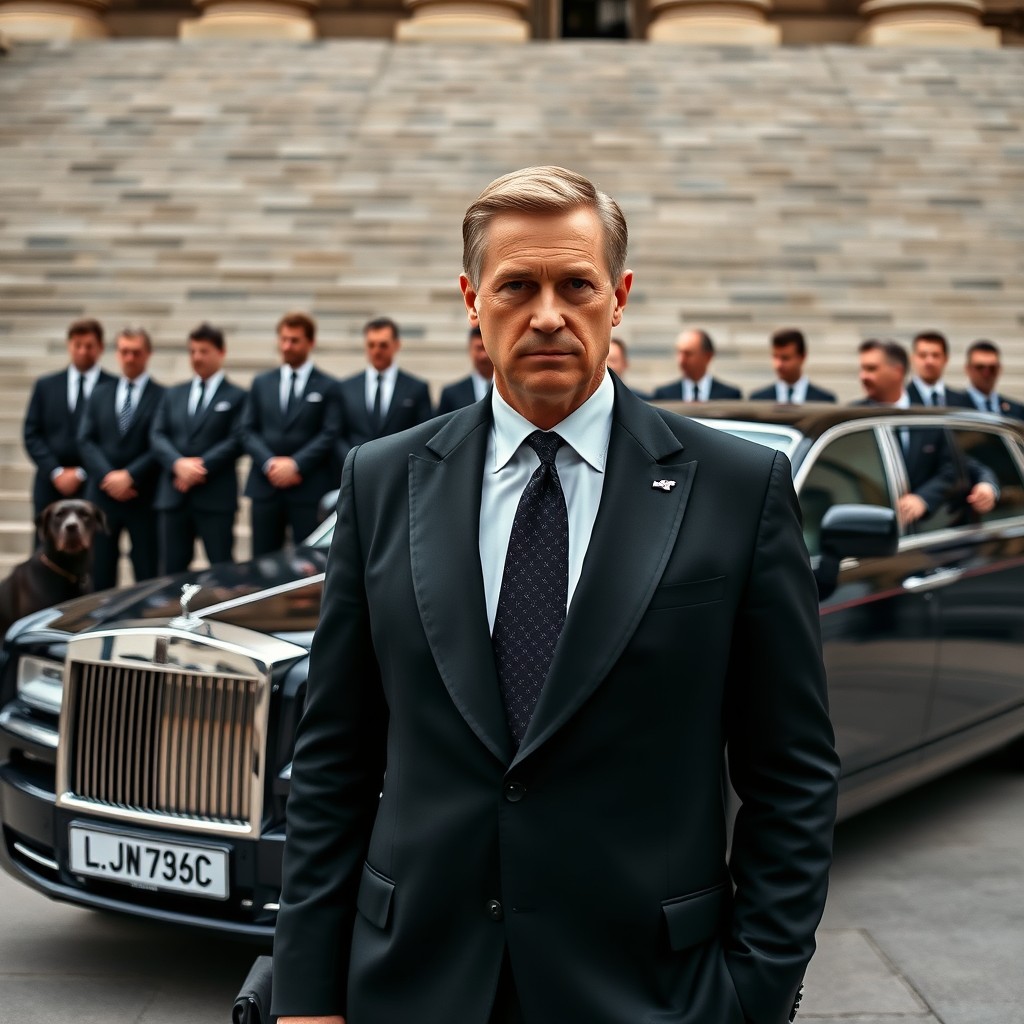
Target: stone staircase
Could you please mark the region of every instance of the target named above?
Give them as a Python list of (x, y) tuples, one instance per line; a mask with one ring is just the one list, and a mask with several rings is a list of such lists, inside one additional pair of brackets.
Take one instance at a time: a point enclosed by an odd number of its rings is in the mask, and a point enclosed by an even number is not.
[(463, 209), (488, 180), (518, 165), (556, 162), (583, 170), (619, 199), (630, 223), (636, 282), (621, 334), (632, 346), (632, 383), (641, 388), (673, 378), (672, 339), (683, 324), (705, 326), (719, 345), (716, 373), (746, 388), (769, 380), (766, 337), (776, 326), (800, 325), (811, 340), (813, 378), (848, 399), (857, 396), (855, 344), (872, 334), (908, 338), (922, 326), (944, 330), (954, 343), (954, 384), (967, 341), (989, 336), (1004, 348), (1004, 390), (1024, 397), (1024, 51), (906, 51), (832, 47), (755, 50), (583, 42), (477, 47), (332, 41), (305, 45), (140, 41), (16, 47), (0, 65), (0, 572), (28, 551), (27, 463), (20, 444), (20, 422), (33, 378), (64, 363), (63, 328), (75, 316), (96, 315), (112, 333), (125, 322), (142, 322), (157, 339), (154, 374), (169, 383), (187, 375), (183, 338), (204, 318), (226, 330), (232, 374), (242, 382), (274, 362), (273, 325), (285, 309), (305, 308), (320, 321), (319, 364), (340, 376), (360, 368), (360, 325), (373, 314), (391, 314), (404, 328), (403, 366), (440, 384), (464, 373), (465, 319), (457, 289)]

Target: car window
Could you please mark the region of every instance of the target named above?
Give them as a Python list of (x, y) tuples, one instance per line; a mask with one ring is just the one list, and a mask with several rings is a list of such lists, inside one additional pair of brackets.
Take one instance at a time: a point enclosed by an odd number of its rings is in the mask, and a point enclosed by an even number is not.
[(925, 506), (924, 513), (908, 528), (915, 533), (943, 529), (964, 524), (970, 520), (970, 509), (966, 502), (968, 487), (946, 430), (942, 425), (901, 425), (890, 428), (903, 459), (910, 492), (921, 499)]
[(801, 485), (799, 499), (803, 514), (805, 543), (811, 556), (820, 554), (820, 530), (822, 517), (831, 506), (837, 504), (861, 504), (890, 507), (892, 503), (883, 463), (873, 429), (866, 429), (842, 435), (829, 443), (815, 458)]
[(994, 521), (1024, 514), (1024, 485), (1017, 464), (1008, 448), (1004, 437), (996, 433), (978, 429), (955, 428), (950, 431), (953, 442), (969, 472), (978, 472), (976, 467), (983, 466), (994, 475), (999, 490), (999, 499), (994, 509), (980, 517), (982, 522)]

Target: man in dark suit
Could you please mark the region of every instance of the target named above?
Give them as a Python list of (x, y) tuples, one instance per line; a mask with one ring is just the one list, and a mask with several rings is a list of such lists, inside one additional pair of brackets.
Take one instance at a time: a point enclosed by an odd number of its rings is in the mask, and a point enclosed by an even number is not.
[(351, 448), (366, 441), (401, 431), (430, 419), (433, 413), (427, 382), (399, 369), (396, 360), (401, 344), (398, 325), (390, 318), (381, 317), (370, 321), (364, 327), (363, 332), (367, 363), (365, 370), (341, 381), (339, 387), (342, 403), (342, 433), (338, 448), (339, 461), (343, 462)]
[(652, 399), (677, 400), (696, 402), (723, 399), (740, 399), (742, 395), (739, 389), (713, 377), (708, 370), (716, 352), (714, 343), (708, 332), (701, 330), (684, 330), (678, 337), (676, 343), (677, 361), (681, 375), (681, 380), (671, 382), (655, 389)]
[(158, 534), (153, 504), (159, 468), (150, 440), (150, 430), (165, 389), (149, 376), (147, 368), (152, 351), (151, 337), (142, 328), (126, 328), (117, 337), (116, 351), (121, 377), (97, 384), (88, 402), (79, 428), (79, 445), (88, 476), (86, 496), (105, 512), (109, 529), (95, 537), (93, 579), (97, 591), (116, 586), (121, 534), (126, 531), (131, 539), (131, 560), (136, 582), (150, 578), (158, 573)]
[(252, 499), (252, 550), (255, 557), (282, 549), (289, 529), (293, 543), (300, 543), (318, 524), (318, 503), (324, 495), (338, 486), (338, 470), (334, 455), (342, 423), (336, 379), (314, 367), (311, 356), (315, 343), (316, 323), (304, 313), (288, 313), (277, 324), (277, 343), (282, 362), (280, 368), (259, 375), (253, 380), (242, 418), (243, 446), (253, 459), (244, 494)]
[(969, 384), (966, 394), (971, 407), (1009, 417), (1024, 420), (1024, 404), (999, 394), (996, 388), (1001, 371), (1000, 351), (996, 344), (987, 340), (982, 339), (972, 342), (967, 351), (965, 369)]
[(907, 393), (911, 404), (968, 408), (973, 408), (973, 404), (967, 393), (946, 387), (943, 377), (949, 358), (949, 348), (947, 338), (938, 331), (928, 330), (920, 333), (914, 338), (911, 349), (911, 365), (913, 372), (907, 387)]
[(804, 375), (804, 365), (807, 354), (806, 338), (799, 329), (780, 329), (771, 336), (772, 360), (777, 379), (774, 383), (751, 393), (751, 400), (766, 400), (786, 404), (802, 404), (806, 402), (837, 402), (836, 396), (831, 392), (816, 386)]
[[(626, 226), (618, 205), (584, 178), (560, 168), (527, 168), (494, 181), (466, 213), (462, 289), (471, 324), (479, 323), (496, 371), (491, 399), (354, 450), (346, 462), (320, 624), (313, 644), (305, 711), (294, 753), (280, 912), (275, 941), (274, 1009), (281, 1023), (462, 1024), (630, 1024), (658, 1020), (690, 1024), (781, 1024), (792, 1010), (824, 901), (838, 769), (827, 712), (816, 599), (786, 457), (645, 404), (605, 370), (611, 330), (620, 322), (633, 277), (625, 268)], [(741, 801), (728, 864), (722, 771), (727, 743), (733, 785)]]
[(490, 392), (493, 376), (493, 366), (481, 339), (479, 327), (475, 326), (469, 330), (468, 351), (473, 368), (470, 375), (443, 388), (437, 410), (438, 416), (481, 400)]
[(66, 369), (40, 378), (35, 383), (24, 421), (23, 435), (25, 448), (37, 468), (33, 489), (33, 505), (36, 518), (52, 502), (78, 495), (84, 490), (87, 474), (80, 455), (77, 434), (87, 401), (98, 383), (116, 379), (101, 369), (99, 363), (103, 350), (103, 328), (97, 320), (85, 319), (72, 322), (67, 332), (67, 346), (70, 364)]
[[(897, 512), (903, 525), (909, 525), (932, 515), (951, 495), (951, 489), (959, 473), (942, 426), (907, 425), (896, 432), (907, 473), (908, 491), (897, 499)], [(911, 403), (904, 383), (908, 367), (907, 353), (899, 343), (891, 340), (867, 339), (859, 345), (860, 382), (867, 397), (852, 404), (886, 406), (910, 410)], [(985, 514), (994, 508), (999, 495), (996, 478), (988, 468), (973, 460), (967, 466), (972, 487), (964, 500), (976, 513)]]
[(190, 333), (188, 341), (189, 360), (195, 375), (191, 380), (168, 389), (152, 427), (152, 444), (162, 468), (155, 503), (159, 516), (163, 572), (174, 573), (185, 571), (192, 560), (196, 537), (201, 538), (210, 563), (227, 562), (233, 560), (233, 528), (238, 500), (237, 460), (241, 452), (239, 425), (247, 393), (227, 379), (222, 368), (227, 351), (221, 330), (204, 323)]

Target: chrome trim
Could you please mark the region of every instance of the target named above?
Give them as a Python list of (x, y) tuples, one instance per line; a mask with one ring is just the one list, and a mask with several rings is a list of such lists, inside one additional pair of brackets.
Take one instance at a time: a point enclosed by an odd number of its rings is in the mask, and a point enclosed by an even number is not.
[[(260, 835), (272, 671), (275, 663), (307, 656), (304, 648), (230, 624), (206, 621), (199, 632), (169, 626), (128, 627), (81, 634), (68, 642), (56, 772), (58, 806), (117, 821), (208, 834), (256, 838)], [(78, 701), (85, 701), (83, 715), (77, 714)]]
[(278, 912), (280, 909), (280, 903), (264, 903), (262, 910), (267, 911)]
[(200, 609), (193, 613), (195, 618), (202, 619), (249, 604), (261, 601), (275, 596), (322, 583), (325, 578), (326, 573), (319, 573), (315, 575), (262, 590)]
[(56, 873), (59, 873), (60, 868), (58, 863), (24, 846), (22, 843), (15, 841), (12, 848), (24, 857)]
[(17, 714), (15, 709), (10, 706), (0, 711), (0, 728), (29, 741), (53, 750), (57, 750), (59, 740), (58, 731), (25, 718)]
[(902, 587), (906, 590), (917, 593), (925, 592), (945, 587), (959, 580), (964, 575), (964, 570), (950, 567), (938, 570), (933, 573), (924, 575), (907, 577), (902, 582)]
[(790, 443), (788, 449), (775, 449), (790, 457), (805, 436), (799, 429), (786, 425), (760, 421), (739, 419), (703, 418), (696, 415), (693, 420), (703, 425), (727, 432), (732, 428), (750, 434), (765, 434), (782, 435), (788, 438)]
[(292, 776), (292, 770), (293, 762), (290, 762), (282, 768), (278, 777), (284, 781), (290, 781)]

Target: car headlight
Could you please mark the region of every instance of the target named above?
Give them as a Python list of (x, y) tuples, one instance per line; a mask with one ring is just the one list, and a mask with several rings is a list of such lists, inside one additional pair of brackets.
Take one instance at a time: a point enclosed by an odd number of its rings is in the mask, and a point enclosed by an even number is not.
[(19, 659), (17, 674), (17, 693), (24, 702), (38, 709), (55, 714), (60, 713), (64, 666), (62, 662), (51, 659), (29, 656), (23, 656)]

